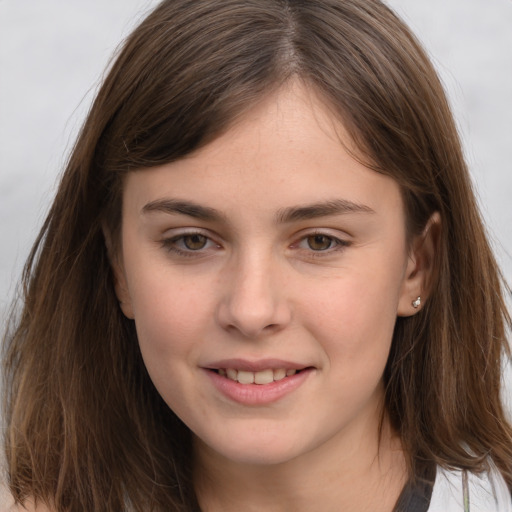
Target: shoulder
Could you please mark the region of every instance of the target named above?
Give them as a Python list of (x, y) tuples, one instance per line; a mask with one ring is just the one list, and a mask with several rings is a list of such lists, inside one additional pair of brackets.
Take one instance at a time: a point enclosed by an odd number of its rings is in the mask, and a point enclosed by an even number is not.
[(28, 502), (23, 505), (16, 505), (12, 502), (5, 504), (5, 508), (0, 508), (0, 512), (54, 512), (44, 504), (38, 504), (37, 506), (32, 502)]
[(52, 510), (45, 505), (41, 503), (36, 504), (30, 500), (22, 505), (16, 505), (13, 498), (4, 486), (0, 486), (0, 512), (52, 512)]
[(491, 466), (490, 471), (481, 474), (438, 468), (430, 505), (428, 512), (444, 512), (448, 510), (455, 512), (486, 512), (490, 511), (499, 512), (512, 512), (512, 496), (502, 476), (495, 467)]

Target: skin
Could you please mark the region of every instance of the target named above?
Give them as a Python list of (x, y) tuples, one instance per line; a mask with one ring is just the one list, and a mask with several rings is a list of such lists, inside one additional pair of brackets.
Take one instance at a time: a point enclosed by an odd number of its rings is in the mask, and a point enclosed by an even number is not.
[[(313, 91), (295, 81), (260, 102), (223, 135), (191, 155), (176, 162), (130, 174), (126, 180), (123, 201), (121, 250), (113, 263), (117, 281), (116, 290), (124, 315), (135, 320), (142, 354), (152, 380), (167, 404), (176, 412), (194, 433), (196, 489), (204, 511), (258, 510), (391, 511), (407, 477), (401, 447), (385, 419), (379, 446), (378, 431), (383, 401), (382, 375), (389, 353), (396, 317), (415, 314), (411, 301), (425, 294), (434, 244), (429, 231), (407, 243), (405, 215), (399, 187), (393, 179), (365, 168), (345, 148), (354, 146), (347, 133)], [(254, 361), (272, 357), (312, 368), (299, 387), (279, 400), (263, 405), (243, 405), (225, 396), (213, 384), (205, 368), (215, 361), (232, 358)], [(339, 201), (352, 207), (319, 215), (284, 215), (304, 206)], [(197, 218), (191, 208), (176, 212), (176, 201), (215, 210), (215, 218)]]

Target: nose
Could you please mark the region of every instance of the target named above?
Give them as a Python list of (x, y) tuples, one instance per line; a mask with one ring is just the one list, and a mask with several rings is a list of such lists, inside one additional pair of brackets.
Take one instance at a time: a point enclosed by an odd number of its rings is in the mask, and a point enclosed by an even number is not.
[(223, 276), (224, 280), (222, 288), (224, 292), (218, 306), (217, 314), (219, 323), (224, 329), (238, 334), (247, 339), (252, 339), (280, 331), (288, 325), (292, 316), (290, 305), (286, 298), (282, 281), (276, 262), (272, 261), (271, 257), (263, 258), (253, 254), (236, 264)]

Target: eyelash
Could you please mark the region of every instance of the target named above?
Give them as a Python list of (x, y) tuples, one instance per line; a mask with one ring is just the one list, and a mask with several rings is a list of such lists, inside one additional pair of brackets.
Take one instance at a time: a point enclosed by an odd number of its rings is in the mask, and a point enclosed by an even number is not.
[(306, 250), (309, 258), (319, 258), (326, 257), (332, 254), (345, 249), (351, 245), (349, 241), (338, 238), (320, 231), (317, 232), (309, 233), (302, 237), (297, 243), (293, 244), (293, 246), (298, 246), (303, 242), (307, 243), (308, 239), (312, 239), (316, 237), (322, 237), (330, 241), (330, 246), (325, 249), (315, 250), (310, 247)]
[(162, 247), (168, 251), (176, 254), (181, 257), (197, 257), (203, 254), (204, 250), (203, 248), (197, 250), (189, 249), (183, 249), (178, 247), (177, 243), (181, 241), (183, 242), (185, 238), (196, 236), (203, 237), (206, 241), (206, 245), (213, 243), (218, 247), (221, 247), (214, 242), (211, 238), (202, 232), (198, 231), (188, 231), (190, 232), (185, 232), (170, 238), (162, 240), (161, 243)]
[[(196, 257), (203, 256), (207, 249), (201, 248), (196, 250), (190, 249), (183, 249), (177, 246), (178, 242), (183, 242), (185, 238), (196, 236), (203, 237), (206, 245), (213, 244), (218, 248), (222, 247), (211, 239), (212, 238), (199, 231), (189, 231), (161, 241), (161, 244), (164, 249), (181, 257)], [(308, 240), (317, 237), (323, 237), (330, 242), (330, 246), (324, 250), (304, 249), (307, 253), (307, 257), (312, 258), (318, 258), (325, 257), (334, 253), (345, 249), (351, 245), (351, 242), (344, 240), (319, 231), (306, 234), (296, 242), (289, 246), (295, 249)]]

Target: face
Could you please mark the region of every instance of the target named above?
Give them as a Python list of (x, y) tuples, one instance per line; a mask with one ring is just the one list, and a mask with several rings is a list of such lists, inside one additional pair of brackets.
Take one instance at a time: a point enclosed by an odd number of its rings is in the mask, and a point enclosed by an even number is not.
[(367, 169), (346, 151), (352, 141), (320, 100), (309, 90), (295, 83), (261, 102), (228, 132), (195, 153), (176, 162), (130, 174), (125, 182), (122, 222), (122, 249), (116, 269), (117, 291), (124, 313), (135, 320), (141, 351), (150, 376), (163, 399), (188, 426), (203, 446), (218, 456), (243, 463), (268, 464), (288, 461), (326, 446), (347, 448), (377, 428), (383, 394), (382, 379), (397, 315), (413, 314), (411, 302), (418, 294), (418, 273), (406, 242), (404, 210), (398, 185), (390, 178)]

